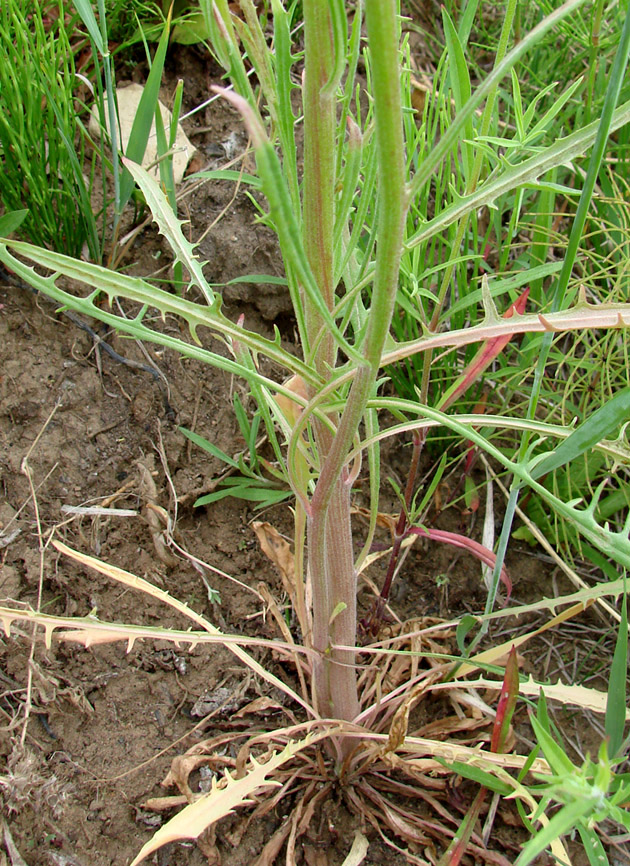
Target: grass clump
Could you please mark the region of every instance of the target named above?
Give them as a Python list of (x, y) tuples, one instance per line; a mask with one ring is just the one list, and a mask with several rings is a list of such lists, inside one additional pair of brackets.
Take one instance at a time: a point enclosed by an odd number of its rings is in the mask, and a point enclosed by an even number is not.
[(78, 87), (73, 50), (69, 35), (72, 30), (72, 12), (64, 2), (43, 4), (28, 0), (24, 4), (8, 0), (0, 7), (0, 201), (6, 211), (29, 210), (20, 228), (22, 236), (37, 244), (78, 256), (86, 243), (92, 259), (99, 260), (99, 241), (90, 198), (91, 182), (83, 173), (86, 154), (79, 121), (76, 94)]

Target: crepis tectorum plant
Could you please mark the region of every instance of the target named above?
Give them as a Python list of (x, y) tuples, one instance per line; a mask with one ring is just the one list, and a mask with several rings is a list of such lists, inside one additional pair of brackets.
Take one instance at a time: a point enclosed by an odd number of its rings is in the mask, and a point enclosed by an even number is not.
[[(489, 358), (511, 335), (630, 326), (630, 304), (592, 306), (583, 296), (573, 307), (540, 315), (516, 306), (510, 319), (498, 315), (488, 279), (482, 285), (483, 321), (474, 327), (448, 330), (447, 291), (442, 292), (421, 338), (397, 344), (390, 335), (402, 249), (425, 243), (453, 222), (464, 228), (470, 214), (584, 152), (602, 133), (597, 121), (514, 163), (504, 160), (483, 180), (482, 163), (472, 159), (466, 190), (409, 234), (407, 224), (408, 205), (430, 181), (434, 167), (469, 145), (473, 112), (483, 103), (490, 116), (495, 108), (499, 81), (529, 49), (582, 2), (570, 0), (542, 21), (509, 52), (499, 53), (493, 72), (462, 105), (437, 147), (417, 165), (405, 149), (402, 90), (406, 74), (401, 62), (399, 9), (395, 0), (366, 0), (356, 5), (350, 22), (343, 0), (303, 0), (303, 53), (293, 53), (289, 13), (279, 0), (272, 0), (273, 51), (269, 47), (252, 0), (240, 0), (241, 18), (222, 0), (200, 3), (215, 53), (226, 70), (232, 86), (216, 90), (237, 110), (248, 131), (256, 159), (257, 175), (269, 208), (263, 217), (277, 232), (301, 345), (299, 357), (283, 349), (281, 338), (267, 339), (228, 318), (159, 186), (136, 164), (126, 163), (189, 280), (188, 292), (179, 297), (135, 278), (10, 239), (0, 242), (0, 259), (18, 275), (62, 305), (97, 318), (138, 339), (151, 341), (245, 378), (260, 408), (278, 468), (295, 494), (294, 581), (292, 597), (301, 637), (273, 643), (295, 658), (301, 687), (295, 690), (262, 668), (243, 647), (248, 640), (222, 634), (203, 617), (140, 579), (53, 542), (59, 550), (115, 579), (162, 599), (190, 617), (200, 629), (187, 632), (100, 623), (88, 618), (69, 619), (25, 611), (0, 610), (6, 631), (14, 619), (28, 619), (65, 638), (85, 642), (167, 636), (182, 643), (222, 642), (264, 679), (291, 695), (306, 711), (310, 721), (258, 739), (258, 746), (286, 745), (263, 761), (253, 759), (251, 742), (234, 778), (228, 776), (204, 799), (195, 799), (145, 846), (134, 863), (174, 838), (195, 837), (255, 792), (287, 782), (281, 774), (294, 757), (319, 742), (327, 742), (329, 784), (360, 778), (369, 767), (392, 767), (388, 754), (416, 754), (421, 747), (405, 738), (409, 712), (420, 691), (436, 679), (435, 672), (394, 684), (390, 693), (375, 696), (374, 679), (358, 674), (358, 653), (379, 652), (370, 646), (357, 650), (357, 586), (372, 543), (378, 513), (379, 441), (404, 431), (413, 433), (415, 467), (427, 428), (443, 424), (491, 455), (512, 473), (518, 485), (529, 485), (603, 550), (625, 566), (630, 565), (629, 537), (598, 525), (592, 509), (561, 501), (538, 482), (541, 457), (528, 450), (511, 460), (482, 436), (483, 427), (518, 429), (524, 435), (561, 439), (568, 461), (578, 448), (574, 431), (530, 420), (445, 414), (449, 395), (434, 409), (426, 404), (433, 351), (482, 343)], [(421, 352), (427, 360), (417, 402), (383, 397), (381, 373), (386, 366)], [(351, 491), (365, 460), (370, 474), (371, 509), (367, 539), (358, 555), (353, 546)], [(185, 319), (192, 341), (176, 339), (144, 322), (148, 308)], [(301, 82), (304, 147), (299, 161), (293, 95), (297, 69)], [(127, 319), (95, 301), (102, 295), (137, 303), (139, 314)], [(385, 799), (359, 784), (347, 794), (354, 805), (370, 797), (394, 828)], [(261, 373), (257, 358), (265, 355), (290, 376), (283, 384)], [(368, 96), (356, 97), (357, 69), (362, 53), (369, 73)], [(376, 209), (375, 233), (365, 241), (360, 217), (366, 206)], [(617, 460), (629, 460), (624, 444), (589, 440)], [(630, 120), (630, 104), (610, 111), (606, 132)], [(231, 349), (228, 359), (200, 341), (205, 329)], [(92, 289), (87, 296), (72, 293), (60, 284), (62, 275)], [(398, 421), (392, 428), (380, 430), (380, 418), (386, 408)], [(262, 100), (253, 90), (244, 55), (255, 70)], [(505, 29), (509, 34), (515, 3), (507, 3)], [(410, 530), (401, 520), (395, 544)], [(474, 371), (482, 372), (484, 349)]]

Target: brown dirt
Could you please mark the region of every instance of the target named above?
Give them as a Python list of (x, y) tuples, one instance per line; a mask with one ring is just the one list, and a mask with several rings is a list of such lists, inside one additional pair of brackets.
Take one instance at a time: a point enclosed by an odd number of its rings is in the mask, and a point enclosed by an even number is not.
[[(253, 590), (263, 580), (278, 600), (282, 597), (282, 583), (259, 549), (249, 523), (255, 514), (246, 505), (230, 499), (198, 511), (191, 504), (222, 468), (219, 462), (188, 443), (177, 426), (190, 426), (232, 455), (243, 446), (231, 408), (231, 392), (242, 387), (224, 374), (149, 346), (144, 347), (169, 384), (167, 404), (152, 376), (96, 352), (93, 340), (43, 299), (5, 282), (0, 287), (0, 530), (4, 531), (1, 556), (0, 601), (40, 607), (49, 613), (187, 628), (189, 623), (162, 604), (63, 558), (49, 547), (39, 556), (50, 529), (70, 546), (146, 578), (230, 631), (273, 637)], [(237, 694), (244, 700), (269, 692), (220, 647), (180, 651), (165, 642), (138, 642), (128, 654), (123, 643), (86, 648), (56, 640), (47, 649), (40, 640), (33, 646), (28, 627), (17, 624), (1, 644), (0, 746), (6, 765), (0, 786), (11, 833), (28, 866), (125, 866), (155, 830), (156, 815), (141, 807), (146, 798), (165, 794), (159, 785), (174, 755), (226, 725), (226, 719), (215, 720), (209, 730), (195, 728), (194, 705), (204, 693)], [(225, 281), (246, 272), (281, 273), (273, 236), (254, 222), (254, 207), (243, 194), (229, 206), (232, 190), (227, 184), (214, 183), (185, 201), (193, 238), (229, 204), (228, 211), (200, 246), (210, 280)], [(483, 606), (478, 569), (462, 556), (455, 565), (449, 549), (421, 546), (408, 559), (398, 602), (402, 616), (425, 614), (451, 615)], [(224, 291), (229, 316), (245, 313), (248, 326), (268, 333), (274, 321), (289, 344), (293, 337), (287, 296), (275, 287), (260, 288), (241, 284)], [(205, 580), (184, 556), (172, 563), (152, 534), (145, 505), (151, 500), (173, 517), (178, 500), (177, 536), (183, 549), (239, 580), (242, 586), (206, 570)], [(208, 129), (194, 138), (202, 153), (216, 153), (216, 146), (241, 132), (232, 112), (217, 102), (193, 123)], [(169, 72), (185, 78), (189, 108), (208, 93), (208, 67), (199, 52), (174, 48)], [(226, 866), (250, 863), (283, 816), (277, 813), (247, 833), (237, 848), (220, 842)], [(549, 577), (537, 558), (524, 554), (510, 562), (520, 598), (548, 594)], [(149, 227), (131, 251), (135, 272), (151, 273), (163, 243)], [(199, 866), (208, 862), (192, 843), (165, 848), (155, 861), (163, 866)], [(106, 498), (116, 507), (139, 511), (136, 517), (68, 516), (62, 506), (101, 504)], [(338, 813), (336, 836), (328, 841), (332, 864), (346, 854), (355, 817)], [(368, 864), (402, 862), (373, 835)], [(138, 345), (111, 335), (104, 335), (121, 355), (145, 363)], [(285, 505), (264, 515), (281, 530), (290, 527)], [(258, 656), (281, 677), (287, 674), (262, 651)], [(448, 595), (434, 577), (449, 570)], [(220, 592), (221, 604), (211, 602), (207, 585)], [(402, 455), (393, 452), (390, 463), (396, 470)], [(24, 725), (27, 696), (33, 705)]]

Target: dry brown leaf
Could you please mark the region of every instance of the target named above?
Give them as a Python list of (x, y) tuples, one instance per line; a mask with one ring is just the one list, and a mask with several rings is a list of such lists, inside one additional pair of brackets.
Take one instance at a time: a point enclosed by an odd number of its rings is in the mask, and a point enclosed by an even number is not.
[(221, 862), (221, 857), (216, 842), (216, 830), (215, 826), (211, 826), (200, 835), (197, 839), (197, 845), (202, 854), (206, 857), (207, 866), (220, 866)]
[(196, 799), (198, 794), (192, 792), (188, 785), (188, 779), (191, 773), (200, 767), (205, 766), (211, 768), (219, 774), (226, 770), (234, 769), (237, 760), (227, 755), (214, 754), (205, 756), (188, 755), (177, 756), (173, 759), (170, 772), (162, 784), (165, 788), (168, 785), (176, 785), (184, 795), (188, 797), (189, 801)]
[(291, 830), (291, 820), (285, 819), (281, 826), (277, 829), (265, 845), (261, 853), (253, 865), (254, 866), (273, 866), (279, 853)]
[(285, 708), (278, 702), (266, 696), (262, 696), (251, 701), (236, 713), (232, 715), (232, 718), (240, 718), (246, 715), (259, 713), (263, 714), (272, 711), (280, 711), (284, 712)]
[(428, 842), (428, 838), (413, 824), (400, 814), (383, 799), (381, 797), (380, 807), (386, 822), (396, 835), (408, 842), (412, 842), (419, 845), (423, 845)]
[(27, 865), (16, 846), (8, 826), (2, 818), (0, 825), (0, 829), (2, 830), (4, 838), (4, 842), (11, 861), (12, 866), (27, 866)]
[(302, 847), (304, 856), (307, 866), (328, 866), (329, 861), (326, 852), (320, 848), (317, 848), (313, 845), (305, 842)]
[[(376, 521), (378, 526), (388, 529), (393, 539), (395, 535), (395, 530), (398, 520), (396, 516), (386, 513), (378, 512)], [(356, 514), (364, 519), (369, 523), (370, 517), (370, 512), (368, 508), (354, 506), (352, 509), (352, 513)]]
[(384, 752), (395, 752), (404, 742), (407, 735), (409, 715), (411, 710), (423, 696), (427, 689), (429, 684), (429, 680), (421, 683), (412, 689), (397, 709), (392, 720), (389, 733), (387, 746), (385, 747)]
[(451, 716), (444, 718), (435, 720), (414, 732), (414, 736), (432, 739), (441, 739), (454, 733), (458, 732), (475, 730), (488, 724), (487, 718), (480, 719), (462, 718), (455, 716)]
[(294, 558), (288, 543), (272, 525), (266, 522), (254, 521), (252, 526), (258, 538), (261, 549), (277, 568), (281, 576), (284, 588), (291, 600), (292, 605), (296, 607), (295, 589)]

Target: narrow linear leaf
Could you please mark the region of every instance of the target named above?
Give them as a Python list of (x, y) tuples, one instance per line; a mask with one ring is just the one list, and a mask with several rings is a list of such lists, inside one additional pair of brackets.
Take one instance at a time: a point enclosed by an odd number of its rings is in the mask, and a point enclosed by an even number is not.
[(627, 596), (624, 592), (621, 619), (611, 669), (608, 692), (605, 721), (605, 731), (609, 740), (608, 749), (611, 759), (615, 758), (621, 749), (623, 741), (626, 715), (628, 644)]
[(179, 430), (191, 441), (196, 445), (208, 453), (235, 469), (239, 469), (239, 464), (231, 457), (215, 445), (203, 437), (184, 427), (179, 427)]
[[(150, 71), (141, 96), (133, 123), (126, 152), (127, 159), (135, 163), (141, 164), (144, 156), (154, 120), (159, 98), (159, 92), (169, 39), (170, 27), (170, 13), (166, 22), (152, 62)], [(119, 209), (122, 209), (132, 194), (134, 180), (129, 172), (125, 171), (121, 180)], [(128, 170), (129, 165), (125, 163)]]

